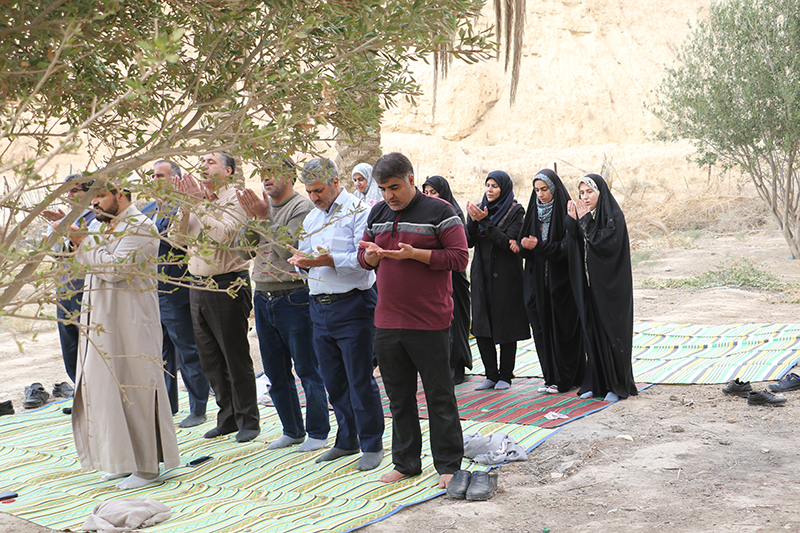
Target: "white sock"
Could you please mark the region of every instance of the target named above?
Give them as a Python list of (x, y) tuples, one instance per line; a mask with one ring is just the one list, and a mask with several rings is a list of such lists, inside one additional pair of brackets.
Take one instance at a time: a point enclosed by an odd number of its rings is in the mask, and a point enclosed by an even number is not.
[(593, 393), (592, 391), (588, 391), (580, 395), (580, 398), (583, 399), (588, 399), (593, 397)]
[(619, 400), (619, 396), (616, 393), (609, 391), (606, 396), (605, 395), (604, 401), (609, 402), (613, 402)]
[(108, 473), (104, 474), (101, 478), (102, 481), (109, 481), (122, 478), (127, 477), (131, 475), (130, 471), (129, 473)]
[(154, 482), (158, 479), (158, 473), (149, 473), (137, 472), (122, 480), (116, 484), (117, 488), (124, 490), (140, 488)]

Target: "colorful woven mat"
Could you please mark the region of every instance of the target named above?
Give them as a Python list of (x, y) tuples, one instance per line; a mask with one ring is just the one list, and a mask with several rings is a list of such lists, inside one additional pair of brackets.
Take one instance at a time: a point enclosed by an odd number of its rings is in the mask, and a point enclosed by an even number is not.
[[(289, 449), (268, 451), (264, 444), (281, 436), (281, 426), (273, 408), (261, 407), (262, 434), (255, 442), (240, 444), (231, 436), (208, 440), (201, 435), (213, 426), (213, 421), (191, 429), (176, 429), (183, 463), (208, 454), (215, 459), (196, 467), (179, 467), (163, 475), (164, 482), (136, 490), (122, 491), (114, 488), (114, 482), (102, 482), (98, 472), (82, 472), (76, 458), (69, 416), (62, 415), (61, 408), (72, 404), (68, 401), (49, 405), (39, 410), (0, 417), (0, 490), (15, 490), (19, 495), (15, 502), (3, 504), (0, 510), (54, 529), (78, 529), (97, 504), (105, 500), (128, 498), (153, 498), (172, 508), (174, 516), (161, 524), (146, 529), (150, 532), (191, 533), (244, 531), (285, 533), (338, 532), (349, 531), (386, 517), (402, 508), (443, 494), (437, 487), (438, 476), (433, 467), (428, 446), (428, 423), (423, 419), (423, 474), (391, 485), (380, 482), (377, 478), (393, 469), (389, 453), (376, 471), (360, 472), (355, 467), (359, 454), (319, 465), (313, 461), (320, 452), (301, 454)], [(507, 433), (529, 452), (557, 431), (534, 426), (462, 421), (464, 433)], [(391, 419), (387, 419), (383, 445), (388, 451), (391, 446)], [(476, 469), (477, 465), (464, 461), (462, 468)], [(335, 419), (331, 414), (332, 436), (335, 432)], [(189, 413), (183, 412), (176, 416), (177, 420)]]
[[(673, 384), (712, 384), (727, 383), (736, 378), (755, 382), (781, 379), (800, 359), (800, 324), (743, 324), (712, 326), (639, 322), (634, 324), (633, 349), (633, 371), (637, 382)], [(542, 377), (533, 339), (518, 342), (515, 372), (516, 377)], [(473, 356), (473, 368), (470, 373), (480, 375), (486, 373), (473, 338), (471, 345)]]

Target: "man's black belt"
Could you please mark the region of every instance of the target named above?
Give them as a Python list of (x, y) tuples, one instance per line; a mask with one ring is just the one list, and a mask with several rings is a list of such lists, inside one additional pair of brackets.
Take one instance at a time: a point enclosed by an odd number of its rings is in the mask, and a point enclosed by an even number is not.
[(214, 281), (218, 283), (231, 281), (235, 280), (239, 278), (249, 277), (249, 270), (241, 270), (241, 271), (225, 273), (211, 276), (194, 276), (197, 280), (204, 281), (209, 279)]
[(354, 289), (344, 293), (334, 294), (317, 294), (312, 296), (318, 303), (327, 305), (337, 301), (351, 297), (362, 292), (360, 289)]
[(284, 297), (299, 291), (305, 290), (308, 288), (305, 286), (288, 289), (268, 291), (257, 290), (256, 293), (260, 294), (267, 297), (269, 299)]

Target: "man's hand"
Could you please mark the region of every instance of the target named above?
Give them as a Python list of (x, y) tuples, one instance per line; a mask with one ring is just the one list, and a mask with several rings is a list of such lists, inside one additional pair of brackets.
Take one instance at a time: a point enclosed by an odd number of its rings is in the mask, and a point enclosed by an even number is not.
[(516, 241), (512, 239), (510, 241), (509, 239), (509, 244), (510, 250), (514, 253), (519, 253), (520, 249)]
[(62, 219), (67, 215), (60, 209), (56, 210), (46, 210), (42, 211), (41, 215), (50, 221), (58, 221)]
[(475, 221), (479, 221), (489, 216), (488, 207), (486, 207), (482, 210), (475, 205), (468, 201), (467, 204), (467, 211), (470, 218)]
[(262, 198), (259, 198), (255, 192), (248, 188), (245, 188), (244, 190), (236, 192), (240, 204), (249, 218), (259, 220), (264, 220), (269, 217), (270, 211), (269, 200), (266, 192), (262, 192)]
[(304, 253), (291, 246), (287, 246), (287, 249), (293, 254), (287, 261), (294, 266), (303, 269), (307, 270), (314, 267), (321, 267), (325, 266), (336, 267), (332, 256), (328, 251), (321, 247), (318, 247), (319, 254), (316, 256), (312, 256)]
[(538, 238), (537, 238), (533, 236), (528, 236), (530, 237), (524, 237), (521, 241), (522, 246), (526, 249), (531, 250), (535, 248), (537, 246), (538, 242)]
[(567, 205), (567, 210), (568, 216), (569, 216), (574, 219), (577, 219), (577, 212), (576, 203), (572, 200), (570, 200)]
[(373, 267), (377, 267), (382, 257), (383, 249), (374, 242), (364, 241), (359, 241), (358, 245), (365, 249), (365, 253), (364, 258), (367, 263)]
[(206, 197), (204, 189), (202, 188), (191, 174), (185, 173), (182, 179), (174, 179), (173, 182), (178, 191), (186, 195), (191, 196), (197, 199), (203, 199)]
[[(69, 229), (68, 237), (74, 248), (79, 248), (88, 234), (88, 228), (86, 225), (85, 220), (81, 219), (82, 224), (80, 227), (73, 223)], [(51, 221), (51, 227), (55, 230), (60, 223), (57, 221)]]

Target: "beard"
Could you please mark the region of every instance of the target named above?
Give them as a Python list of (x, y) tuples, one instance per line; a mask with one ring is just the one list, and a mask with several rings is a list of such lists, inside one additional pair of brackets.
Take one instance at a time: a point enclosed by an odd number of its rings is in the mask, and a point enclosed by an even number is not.
[(117, 199), (113, 197), (113, 202), (107, 211), (97, 210), (96, 220), (103, 223), (111, 222), (118, 213), (119, 211), (119, 205)]

